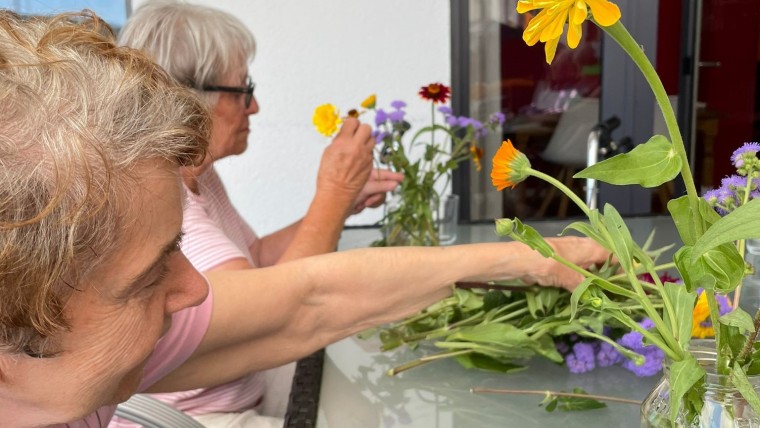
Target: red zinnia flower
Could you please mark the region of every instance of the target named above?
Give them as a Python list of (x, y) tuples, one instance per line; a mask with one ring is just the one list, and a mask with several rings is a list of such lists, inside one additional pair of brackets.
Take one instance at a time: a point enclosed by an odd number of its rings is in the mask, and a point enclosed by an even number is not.
[(450, 93), (450, 88), (441, 83), (431, 83), (430, 85), (424, 86), (420, 89), (419, 94), (423, 99), (431, 101), (435, 104), (440, 103), (444, 103), (448, 100)]

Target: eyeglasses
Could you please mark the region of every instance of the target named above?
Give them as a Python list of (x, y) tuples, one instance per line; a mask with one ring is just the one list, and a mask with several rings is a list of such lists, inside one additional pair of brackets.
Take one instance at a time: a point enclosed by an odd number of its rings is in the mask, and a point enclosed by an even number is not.
[(244, 102), (246, 109), (250, 107), (253, 97), (253, 93), (255, 88), (255, 84), (248, 75), (245, 82), (246, 86), (241, 87), (223, 86), (216, 85), (204, 86), (201, 88), (203, 91), (220, 92), (236, 93), (245, 94)]

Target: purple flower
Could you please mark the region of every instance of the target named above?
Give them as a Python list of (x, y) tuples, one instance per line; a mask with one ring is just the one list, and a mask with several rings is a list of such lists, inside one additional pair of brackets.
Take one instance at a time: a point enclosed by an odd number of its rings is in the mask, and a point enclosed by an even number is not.
[(648, 318), (644, 318), (643, 320), (639, 322), (639, 325), (643, 328), (647, 330), (648, 330), (654, 327), (655, 326), (654, 322), (650, 319)]
[(638, 367), (632, 360), (627, 360), (623, 362), (622, 366), (626, 369), (632, 372), (639, 377), (652, 376), (660, 372), (665, 356), (664, 352), (660, 349), (653, 345), (648, 345), (641, 350), (636, 352), (642, 355), (645, 359), (644, 363)]
[(441, 106), (439, 108), (438, 106), (438, 111), (443, 114), (447, 116), (452, 114), (453, 112), (450, 106)]
[(387, 132), (380, 130), (376, 130), (372, 131), (371, 135), (375, 140), (377, 145), (383, 142), (390, 134)]
[(402, 110), (396, 110), (388, 114), (388, 117), (392, 123), (400, 123), (404, 121), (405, 112)]
[(570, 346), (564, 341), (557, 341), (556, 343), (555, 341), (555, 346), (558, 352), (563, 355), (567, 355), (570, 351)]
[(391, 102), (391, 106), (396, 109), (399, 110), (403, 109), (407, 105), (404, 101), (398, 100)]
[(457, 116), (450, 115), (445, 117), (446, 122), (450, 127), (458, 126), (459, 122), (459, 118), (455, 117)]
[(489, 124), (498, 125), (502, 125), (505, 121), (505, 115), (501, 112), (495, 112), (490, 115), (488, 122)]
[(594, 348), (591, 344), (583, 342), (578, 342), (573, 347), (573, 353), (566, 355), (566, 363), (570, 372), (575, 373), (584, 373), (593, 370), (596, 364), (595, 361)]
[(463, 127), (463, 128), (468, 126), (472, 124), (475, 120), (469, 117), (464, 116), (460, 116), (458, 119), (458, 126)]
[(380, 126), (386, 123), (388, 119), (388, 116), (386, 112), (382, 109), (376, 109), (375, 122), (376, 126)]
[(735, 150), (731, 156), (731, 160), (736, 168), (743, 168), (745, 161), (745, 155), (750, 157), (754, 157), (760, 150), (760, 145), (756, 142), (746, 142), (743, 146)]
[(733, 190), (740, 189), (745, 189), (747, 182), (747, 178), (737, 175), (730, 175), (732, 176), (724, 177), (721, 181), (721, 187)]
[(602, 342), (596, 355), (596, 362), (599, 367), (608, 367), (619, 363), (623, 361), (624, 357), (615, 349), (615, 347), (606, 342)]

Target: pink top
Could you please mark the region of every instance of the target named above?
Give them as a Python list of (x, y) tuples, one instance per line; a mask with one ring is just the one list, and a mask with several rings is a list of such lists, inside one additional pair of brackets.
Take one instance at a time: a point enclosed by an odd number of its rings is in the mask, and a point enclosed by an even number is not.
[[(195, 194), (186, 188), (186, 205), (184, 209), (182, 250), (197, 270), (205, 272), (235, 258), (244, 258), (253, 266), (257, 266), (250, 254), (250, 246), (258, 239), (255, 233), (242, 218), (231, 203), (219, 176), (212, 167), (197, 178), (201, 195)], [(252, 408), (259, 403), (264, 393), (264, 376), (258, 372), (253, 374), (213, 388), (201, 389), (173, 393), (151, 394), (152, 397), (160, 400), (190, 415), (200, 415), (216, 412), (238, 412)], [(117, 427), (138, 427), (133, 424), (121, 423)]]
[[(210, 291), (208, 298), (198, 306), (175, 313), (172, 317), (172, 324), (169, 330), (158, 342), (144, 369), (143, 378), (138, 391), (145, 390), (186, 361), (197, 348), (206, 332), (211, 318), (213, 299)], [(104, 406), (93, 414), (79, 421), (58, 425), (58, 427), (82, 428), (103, 427), (113, 417), (116, 406)]]

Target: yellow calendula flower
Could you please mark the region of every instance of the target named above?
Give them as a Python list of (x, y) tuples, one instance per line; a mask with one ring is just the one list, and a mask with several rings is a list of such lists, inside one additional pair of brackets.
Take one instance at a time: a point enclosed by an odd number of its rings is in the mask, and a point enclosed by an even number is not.
[(366, 109), (374, 109), (376, 104), (376, 95), (372, 94), (363, 101), (362, 100), (361, 107), (362, 107)]
[(619, 7), (607, 0), (519, 0), (517, 4), (517, 12), (522, 14), (534, 10), (541, 10), (538, 14), (531, 19), (523, 34), (523, 40), (531, 47), (539, 41), (545, 43), (546, 62), (550, 64), (554, 58), (559, 40), (564, 30), (564, 25), (568, 24), (567, 42), (569, 47), (575, 49), (578, 45), (582, 35), (582, 25), (588, 16), (589, 9), (594, 20), (598, 25), (605, 27), (613, 25), (620, 19), (621, 15)]
[(318, 132), (328, 137), (334, 135), (337, 131), (339, 126), (342, 122), (337, 108), (333, 105), (328, 103), (319, 106), (315, 109), (313, 117), (313, 122)]
[(702, 292), (699, 296), (693, 310), (692, 337), (697, 338), (705, 338), (714, 336), (714, 330), (712, 326), (706, 326), (702, 324), (709, 319), (709, 308), (706, 293)]
[(528, 170), (530, 167), (530, 162), (526, 156), (521, 152), (514, 148), (510, 140), (503, 142), (493, 159), (493, 167), (491, 175), (492, 184), (500, 191), (508, 187), (514, 188), (520, 182), (528, 177)]

